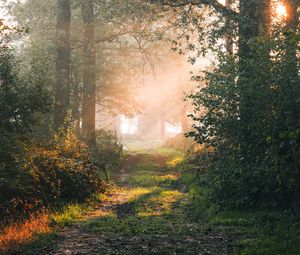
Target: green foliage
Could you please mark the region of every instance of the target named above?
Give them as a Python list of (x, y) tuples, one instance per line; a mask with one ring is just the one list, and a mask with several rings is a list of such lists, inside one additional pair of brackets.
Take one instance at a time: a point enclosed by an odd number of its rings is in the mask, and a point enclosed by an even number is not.
[(16, 63), (11, 51), (7, 46), (3, 46), (0, 41), (0, 105), (1, 109), (0, 116), (0, 131), (2, 132), (23, 134), (29, 131), (33, 123), (36, 121), (35, 114), (39, 112), (44, 113), (49, 112), (50, 100), (49, 95), (45, 92), (40, 84), (31, 84), (19, 79), (14, 69), (16, 68)]
[(85, 199), (93, 193), (100, 191), (102, 185), (102, 181), (98, 173), (99, 170), (97, 166), (92, 160), (92, 158), (88, 151), (86, 146), (77, 138), (73, 127), (71, 126), (65, 131), (61, 131), (56, 136), (53, 143), (48, 147), (37, 148), (31, 147), (25, 166), (32, 175), (36, 183), (35, 188), (41, 193), (46, 195), (45, 200), (55, 201), (56, 199), (64, 201), (81, 200)]
[[(184, 170), (178, 182), (187, 187), (188, 192), (192, 200), (188, 205), (185, 211), (189, 217), (204, 224), (208, 224), (212, 228), (230, 229), (238, 234), (241, 238), (239, 242), (239, 254), (243, 255), (262, 254), (268, 255), (283, 254), (298, 254), (299, 248), (299, 216), (288, 211), (276, 210), (263, 210), (259, 209), (249, 210), (247, 204), (241, 209), (228, 209), (227, 203), (222, 207), (216, 205), (215, 201), (211, 197), (212, 193), (205, 183), (207, 180), (204, 175), (208, 172), (202, 170), (200, 177), (197, 172), (194, 166), (195, 162), (187, 161), (184, 166)], [(236, 204), (229, 204), (230, 207), (237, 207)], [(221, 193), (216, 195), (220, 200)]]
[[(297, 197), (300, 190), (299, 152), (300, 148), (299, 131), (300, 127), (299, 104), (300, 92), (296, 85), (300, 82), (296, 65), (298, 61), (289, 51), (290, 34), (286, 36), (275, 30), (273, 37), (268, 40), (260, 38), (251, 42), (251, 58), (247, 60), (247, 66), (255, 75), (246, 80), (242, 80), (235, 57), (219, 53), (219, 63), (213, 71), (206, 71), (204, 80), (198, 91), (190, 96), (195, 107), (195, 112), (192, 116), (194, 123), (194, 131), (189, 133), (196, 141), (216, 148), (207, 166), (208, 172), (203, 183), (210, 189), (210, 198), (221, 207), (246, 208), (252, 208), (256, 206), (290, 209), (300, 209)], [(275, 52), (270, 59), (265, 57), (267, 52)], [(202, 106), (205, 110), (205, 114), (197, 114)], [(202, 165), (201, 159), (198, 163)]]
[[(222, 226), (227, 226), (244, 231), (250, 236), (249, 240), (241, 243), (242, 250), (240, 254), (299, 254), (299, 248), (299, 201), (298, 197), (300, 190), (300, 138), (299, 134), (300, 126), (300, 106), (298, 42), (299, 35), (290, 29), (286, 32), (286, 27), (276, 24), (272, 29), (270, 38), (263, 35), (250, 38), (239, 38), (247, 42), (246, 52), (240, 52), (242, 47), (238, 48), (236, 53), (228, 54), (223, 47), (215, 46), (210, 47), (217, 57), (217, 61), (214, 66), (203, 74), (193, 78), (199, 83), (198, 89), (189, 96), (194, 106), (194, 111), (191, 115), (194, 122), (194, 130), (188, 134), (201, 144), (209, 148), (214, 148), (208, 153), (202, 152), (192, 157), (192, 164), (196, 181), (191, 191), (195, 199), (191, 211), (196, 213), (198, 218), (205, 219), (211, 224)], [(241, 20), (239, 25), (244, 26)]]
[(98, 172), (99, 168), (93, 161), (91, 156), (86, 147), (75, 135), (75, 126), (71, 125), (59, 131), (50, 142), (37, 141), (32, 133), (33, 127), (39, 125), (39, 119), (51, 110), (51, 101), (48, 93), (43, 90), (43, 86), (39, 84), (32, 84), (25, 79), (21, 80), (16, 70), (17, 64), (9, 47), (5, 44), (1, 44), (0, 51), (0, 105), (1, 109), (0, 116), (0, 219), (4, 220), (13, 216), (19, 216), (23, 218), (36, 211), (58, 203), (85, 199), (93, 193), (102, 190), (103, 184)]
[(88, 210), (88, 209), (87, 205), (75, 204), (71, 204), (62, 209), (61, 212), (58, 212), (52, 215), (51, 216), (52, 223), (55, 224), (62, 226), (63, 225), (67, 225), (71, 223), (75, 222), (82, 218), (82, 217)]
[(40, 146), (35, 145), (31, 143), (24, 146), (24, 152), (15, 156), (15, 164), (19, 168), (7, 168), (1, 169), (1, 214), (3, 217), (8, 216), (13, 210), (16, 215), (19, 211), (22, 217), (26, 216), (26, 211), (31, 214), (33, 210), (39, 210), (42, 206), (46, 206), (73, 201), (82, 201), (97, 192), (103, 191), (103, 183), (99, 175), (99, 168), (93, 161), (85, 145), (77, 139), (73, 128), (69, 127), (66, 131), (62, 131), (56, 135), (52, 144)]
[(96, 148), (97, 154), (96, 152), (95, 157), (105, 171), (111, 171), (116, 170), (116, 169), (120, 164), (122, 158), (123, 152), (123, 146), (122, 142), (115, 132), (108, 130), (101, 129), (96, 131)]
[(40, 85), (34, 85), (18, 79), (18, 75), (15, 71), (16, 67), (16, 63), (14, 57), (10, 48), (4, 37), (1, 36), (0, 49), (0, 141), (0, 216), (8, 215), (13, 210), (19, 210), (27, 206), (29, 200), (34, 208), (36, 203), (32, 199), (32, 193), (31, 186), (33, 182), (30, 174), (22, 169), (21, 164), (22, 157), (25, 153), (25, 143), (28, 142), (28, 136), (31, 130), (32, 125), (37, 121), (36, 114), (41, 113), (45, 113), (49, 111), (50, 100), (47, 94)]

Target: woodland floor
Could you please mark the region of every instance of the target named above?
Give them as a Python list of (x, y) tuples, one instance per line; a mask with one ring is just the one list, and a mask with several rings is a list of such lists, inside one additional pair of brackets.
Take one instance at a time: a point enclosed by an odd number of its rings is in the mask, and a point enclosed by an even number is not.
[(180, 181), (180, 172), (176, 167), (176, 161), (180, 160), (180, 156), (151, 153), (128, 154), (124, 165), (116, 176), (117, 187), (112, 189), (108, 194), (102, 196), (102, 200), (97, 209), (87, 215), (78, 222), (65, 227), (58, 233), (58, 237), (48, 247), (44, 247), (38, 254), (64, 255), (72, 254), (106, 255), (129, 254), (133, 255), (154, 254), (168, 255), (209, 254), (235, 254), (238, 249), (238, 243), (241, 237), (239, 233), (227, 227), (210, 226), (205, 223), (194, 220), (190, 215), (189, 205), (192, 199), (185, 187)]

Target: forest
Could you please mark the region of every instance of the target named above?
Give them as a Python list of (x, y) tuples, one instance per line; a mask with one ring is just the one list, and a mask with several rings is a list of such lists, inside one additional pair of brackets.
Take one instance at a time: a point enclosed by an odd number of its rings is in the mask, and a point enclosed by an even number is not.
[(300, 0), (0, 0), (0, 255), (127, 255), (300, 255), (300, 15)]

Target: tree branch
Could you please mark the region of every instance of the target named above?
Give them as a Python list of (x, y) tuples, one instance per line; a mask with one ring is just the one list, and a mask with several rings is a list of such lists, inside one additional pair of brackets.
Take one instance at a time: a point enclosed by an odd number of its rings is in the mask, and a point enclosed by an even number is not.
[(238, 17), (239, 13), (235, 11), (229, 7), (222, 4), (216, 0), (184, 0), (186, 1), (176, 3), (167, 1), (163, 1), (163, 5), (173, 7), (182, 7), (190, 5), (191, 6), (196, 6), (207, 5), (213, 7), (215, 10), (223, 15), (230, 16), (234, 18)]

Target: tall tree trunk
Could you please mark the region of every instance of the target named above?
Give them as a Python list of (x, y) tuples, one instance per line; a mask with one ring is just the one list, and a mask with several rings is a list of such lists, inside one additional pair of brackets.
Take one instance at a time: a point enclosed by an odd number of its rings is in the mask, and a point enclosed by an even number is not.
[(70, 81), (72, 93), (71, 92), (72, 96), (71, 104), (72, 114), (73, 120), (76, 121), (76, 133), (79, 134), (80, 134), (80, 126), (81, 114), (80, 114), (81, 96), (80, 89), (81, 77), (77, 69), (78, 68), (71, 68), (71, 75)]
[(82, 125), (83, 135), (87, 143), (91, 148), (95, 147), (95, 128), (96, 106), (96, 55), (94, 35), (94, 9), (93, 0), (82, 0), (81, 3), (82, 18), (83, 24), (83, 92)]
[(55, 95), (54, 124), (56, 129), (60, 127), (63, 124), (68, 112), (70, 102), (69, 97), (70, 68), (70, 52), (71, 54), (70, 45), (70, 23), (71, 15), (70, 4), (70, 0), (57, 0), (57, 5), (58, 9), (57, 14), (56, 37), (57, 50), (56, 65), (57, 78), (55, 88)]
[[(233, 22), (231, 18), (230, 17), (226, 17), (225, 23), (225, 27), (226, 39), (225, 37), (226, 51), (227, 55), (231, 56), (233, 53), (233, 41), (234, 37), (233, 28)], [(229, 8), (231, 7), (231, 2), (230, 0), (226, 0), (225, 2), (225, 6)]]

